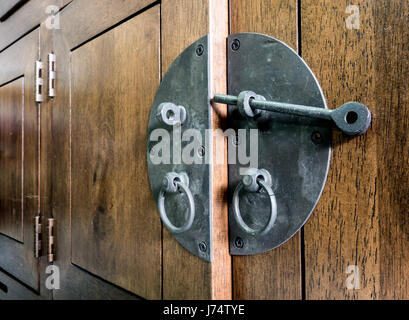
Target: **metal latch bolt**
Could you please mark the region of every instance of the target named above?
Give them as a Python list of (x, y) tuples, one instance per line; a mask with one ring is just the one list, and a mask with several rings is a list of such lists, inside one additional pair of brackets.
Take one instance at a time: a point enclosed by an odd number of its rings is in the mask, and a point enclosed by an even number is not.
[(368, 108), (364, 105), (357, 102), (349, 102), (334, 110), (279, 102), (271, 101), (267, 101), (262, 97), (251, 91), (242, 91), (239, 96), (223, 95), (218, 94), (214, 96), (214, 102), (238, 106), (240, 114), (249, 118), (254, 118), (261, 114), (261, 110), (301, 116), (328, 120), (332, 120), (341, 131), (346, 134), (352, 136), (360, 135), (366, 132), (370, 125), (371, 121), (371, 114)]

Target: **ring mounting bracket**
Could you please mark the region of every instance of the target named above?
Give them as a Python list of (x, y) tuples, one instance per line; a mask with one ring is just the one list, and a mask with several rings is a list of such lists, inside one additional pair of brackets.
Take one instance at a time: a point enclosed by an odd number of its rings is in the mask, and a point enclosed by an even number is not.
[[(291, 238), (304, 224), (317, 204), (325, 184), (329, 167), (330, 155), (331, 127), (327, 121), (279, 113), (265, 112), (254, 118), (245, 117), (236, 105), (229, 105), (228, 110), (229, 129), (246, 129), (246, 145), (250, 146), (250, 129), (258, 129), (258, 168), (265, 168), (272, 175), (272, 189), (275, 195), (277, 204), (277, 217), (273, 226), (268, 232), (260, 234), (252, 234), (243, 230), (235, 218), (234, 203), (234, 192), (242, 180), (243, 166), (239, 164), (229, 164), (229, 223), (230, 251), (232, 255), (249, 255), (263, 253), (279, 246)], [(318, 82), (309, 68), (293, 49), (278, 40), (265, 35), (250, 33), (230, 35), (228, 39), (228, 94), (238, 96), (245, 91), (252, 91), (269, 100), (321, 108), (327, 108), (323, 94)], [(270, 196), (265, 192), (250, 192), (242, 189), (239, 206), (243, 221), (251, 228), (258, 230), (267, 224), (270, 216), (269, 207)], [(236, 143), (229, 143), (228, 148), (240, 148)]]
[[(172, 225), (179, 227), (184, 225), (191, 215), (191, 199), (193, 199), (194, 211), (194, 220), (190, 227), (185, 232), (172, 232), (173, 237), (185, 248), (193, 254), (207, 261), (212, 261), (211, 220), (211, 201), (210, 168), (207, 158), (210, 153), (206, 147), (206, 130), (210, 128), (209, 64), (208, 41), (207, 35), (191, 45), (176, 59), (167, 72), (157, 92), (150, 114), (147, 136), (147, 159), (150, 184), (156, 202), (160, 201), (164, 205), (163, 209)], [(166, 195), (166, 200), (161, 193), (164, 179), (169, 173), (186, 174), (189, 180), (188, 188), (190, 193), (188, 199), (186, 191), (181, 190)], [(194, 155), (194, 164), (187, 164), (182, 158), (182, 152), (192, 141), (185, 141), (181, 138), (191, 128), (199, 131), (202, 140), (202, 144)], [(166, 147), (169, 147), (169, 159), (162, 153), (166, 151)]]

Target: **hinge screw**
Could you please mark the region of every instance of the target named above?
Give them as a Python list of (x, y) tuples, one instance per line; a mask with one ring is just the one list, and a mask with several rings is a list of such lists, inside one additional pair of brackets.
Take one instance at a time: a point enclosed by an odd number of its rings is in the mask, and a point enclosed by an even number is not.
[(201, 242), (199, 245), (199, 247), (200, 251), (204, 253), (205, 252), (207, 251), (207, 244), (205, 242)]
[(202, 158), (204, 157), (206, 152), (205, 151), (205, 147), (203, 146), (201, 146), (198, 151), (198, 156)]
[(200, 56), (204, 53), (204, 47), (201, 43), (196, 49), (196, 53), (199, 57)]
[(235, 244), (236, 248), (242, 249), (244, 246), (244, 242), (242, 238), (238, 237), (235, 240)]
[(238, 39), (234, 39), (236, 40), (233, 40), (231, 47), (233, 51), (235, 51), (239, 50), (240, 46), (240, 41)]
[(312, 140), (314, 144), (318, 144), (317, 145), (322, 143), (323, 141), (322, 136), (320, 132), (314, 132), (311, 137)]
[(233, 136), (232, 139), (232, 143), (235, 147), (236, 146), (240, 145), (240, 140), (238, 136)]

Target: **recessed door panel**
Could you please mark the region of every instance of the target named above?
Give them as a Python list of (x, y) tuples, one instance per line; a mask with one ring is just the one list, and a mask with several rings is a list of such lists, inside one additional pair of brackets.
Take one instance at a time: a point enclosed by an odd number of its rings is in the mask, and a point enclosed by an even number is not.
[(86, 271), (132, 292), (145, 297), (157, 297), (160, 293), (161, 271), (161, 225), (150, 189), (147, 174), (145, 148), (148, 117), (154, 95), (159, 83), (159, 23), (158, 8), (153, 8), (74, 50), (71, 56), (71, 145), (72, 263)]
[(39, 214), (38, 165), (38, 123), (39, 109), (34, 97), (35, 62), (38, 58), (39, 30), (36, 29), (7, 49), (0, 53), (0, 64), (2, 72), (0, 74), (0, 179), (2, 186), (0, 190), (0, 268), (27, 286), (32, 288), (34, 292), (39, 291), (38, 270), (39, 260), (35, 259), (34, 246), (34, 217)]
[(24, 79), (20, 78), (0, 87), (0, 179), (2, 186), (0, 189), (0, 233), (23, 243), (23, 223), (22, 215), (23, 211), (22, 204), (22, 156), (23, 114), (23, 91)]

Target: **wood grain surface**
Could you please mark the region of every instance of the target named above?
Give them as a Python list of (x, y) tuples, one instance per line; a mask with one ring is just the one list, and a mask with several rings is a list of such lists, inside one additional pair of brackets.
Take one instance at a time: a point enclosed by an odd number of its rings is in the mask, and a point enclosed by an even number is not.
[(23, 243), (23, 209), (22, 205), (23, 201), (22, 195), (23, 143), (23, 96), (24, 78), (19, 78), (9, 83), (0, 87), (0, 180), (2, 183), (0, 190), (0, 232)]
[[(229, 300), (233, 298), (232, 259), (229, 253), (228, 228), (228, 204), (227, 200), (228, 186), (227, 145), (227, 139), (224, 140), (225, 145), (219, 145), (217, 138), (213, 138), (212, 188), (212, 226), (213, 248), (212, 277), (212, 294), (211, 298), (217, 300)], [(209, 31), (211, 48), (210, 85), (211, 98), (216, 94), (227, 94), (227, 55), (226, 40), (229, 30), (229, 5), (228, 1), (213, 1), (210, 4), (209, 18), (210, 22)], [(226, 129), (227, 117), (227, 106), (225, 105), (212, 102), (212, 111), (211, 113), (213, 129)], [(224, 153), (224, 162), (219, 164), (218, 159), (218, 155)]]
[(39, 297), (38, 294), (31, 289), (25, 286), (0, 270), (0, 300), (38, 300)]
[[(52, 124), (53, 102), (53, 98), (48, 97), (48, 73), (46, 73), (43, 89), (43, 100), (39, 108), (39, 164), (39, 189), (38, 193), (40, 198), (39, 205), (39, 210), (44, 234), (48, 235), (47, 223), (49, 218), (53, 218), (52, 205), (52, 197), (53, 177), (55, 174), (55, 170), (52, 170), (53, 159), (52, 148), (51, 148), (53, 127)], [(53, 291), (46, 288), (46, 280), (50, 274), (45, 272), (49, 265), (47, 252), (48, 248), (48, 241), (43, 236), (42, 247), (43, 255), (38, 259), (39, 265), (39, 299), (48, 300), (52, 299), (53, 295)], [(54, 52), (54, 33), (44, 23), (40, 25), (40, 58), (44, 64), (45, 70), (48, 70), (48, 54)], [(58, 259), (58, 241), (54, 241), (54, 260)], [(55, 240), (58, 240), (56, 231), (54, 231)]]
[(151, 105), (159, 82), (159, 7), (147, 11), (72, 52), (72, 105), (71, 164), (72, 188), (71, 194), (72, 212), (72, 262), (94, 274), (146, 298), (159, 298), (161, 293), (161, 224), (149, 185), (145, 149), (147, 127)]
[[(78, 48), (69, 47), (77, 42), (73, 41), (74, 27), (55, 33), (55, 49), (58, 59), (57, 95), (53, 103), (52, 125), (54, 129), (50, 143), (52, 149), (54, 171), (52, 193), (52, 211), (57, 220), (59, 256), (56, 263), (61, 269), (62, 289), (53, 293), (56, 299), (86, 298), (91, 299), (135, 299), (139, 297), (158, 300), (161, 296), (161, 226), (159, 217), (156, 213), (147, 178), (145, 150), (148, 111), (159, 83), (159, 6), (155, 6), (96, 37), (100, 26), (95, 26), (81, 35), (87, 42)], [(116, 7), (118, 11), (112, 17), (132, 15), (125, 4)], [(62, 22), (75, 20), (76, 11), (62, 11)], [(95, 22), (99, 21), (98, 7), (92, 7), (90, 2), (88, 9)], [(114, 76), (116, 81), (107, 81)], [(119, 21), (111, 19), (113, 25)], [(72, 229), (65, 227), (72, 225)]]
[(62, 8), (73, 0), (30, 0), (6, 20), (0, 24), (0, 51), (18, 39), (36, 28), (51, 15), (45, 11), (50, 6), (57, 6), (58, 8)]
[[(301, 238), (299, 232), (292, 239), (279, 248), (264, 254), (252, 256), (237, 256), (233, 258), (234, 283), (234, 299), (301, 299)], [(250, 32), (256, 32), (266, 34), (285, 42), (297, 51), (297, 1), (293, 0), (261, 0), (230, 0), (231, 33)]]
[(377, 159), (377, 185), (376, 200), (379, 217), (380, 229), (379, 240), (380, 292), (379, 297), (383, 299), (409, 299), (409, 193), (409, 141), (408, 137), (409, 127), (409, 86), (408, 82), (409, 68), (409, 47), (408, 43), (409, 35), (408, 25), (409, 21), (409, 5), (408, 1), (390, 0), (380, 0), (373, 3), (373, 11), (375, 15), (374, 32), (375, 46), (374, 50), (375, 70), (375, 77), (374, 103), (376, 120), (373, 126), (376, 133)]
[(73, 49), (90, 39), (90, 36), (95, 36), (114, 26), (118, 23), (144, 9), (155, 2), (155, 0), (127, 0), (115, 1), (111, 0), (107, 1), (95, 0), (74, 0), (63, 10), (62, 17), (70, 17), (70, 19), (62, 18), (61, 23), (61, 29), (65, 36), (67, 42), (67, 46)]
[[(315, 1), (303, 0), (301, 9), (302, 29), (302, 50), (304, 58), (317, 77), (323, 89), (329, 108), (333, 109), (348, 101), (359, 101), (367, 105), (373, 113), (374, 124), (364, 136), (356, 138), (347, 138), (334, 129), (332, 158), (326, 187), (315, 211), (305, 226), (306, 284), (306, 299), (371, 299), (379, 297), (379, 272), (380, 240), (379, 208), (376, 200), (377, 186), (377, 139), (374, 128), (378, 120), (376, 106), (376, 98), (375, 84), (376, 80), (374, 54), (376, 49), (373, 26), (377, 23), (374, 15), (372, 3), (365, 1), (355, 1), (359, 7), (360, 23), (359, 29), (348, 29), (346, 24), (348, 16), (346, 9), (351, 3), (347, 1)], [(348, 274), (355, 265), (360, 274), (360, 289), (356, 290), (347, 288)]]
[(2, 0), (0, 3), (0, 18), (1, 18), (17, 5), (21, 0)]
[[(0, 233), (0, 250), (1, 254), (0, 267), (34, 290), (38, 290), (38, 262), (34, 257), (34, 218), (38, 213), (39, 203), (38, 184), (38, 109), (34, 94), (34, 78), (35, 62), (39, 57), (39, 30), (36, 29), (3, 52), (0, 52), (0, 64), (2, 72), (0, 74), (0, 84), (5, 84), (2, 88), (2, 100), (6, 98), (6, 108), (16, 108), (17, 110), (9, 110), (16, 116), (21, 115), (20, 124), (23, 128), (20, 136), (21, 142), (18, 141), (18, 135), (13, 135), (16, 139), (17, 148), (21, 148), (20, 154), (22, 158), (19, 164), (23, 166), (19, 176), (13, 177), (22, 181), (14, 181), (15, 187), (20, 188), (20, 199), (15, 200), (20, 203), (19, 217), (14, 221), (9, 220), (8, 227), (12, 233), (14, 228), (9, 222), (21, 224), (20, 230), (22, 234), (21, 238), (22, 242), (17, 241)], [(5, 146), (1, 156), (6, 156), (9, 151), (13, 153), (14, 146)], [(9, 169), (6, 167), (1, 167), (2, 172)], [(4, 234), (11, 234), (3, 229)]]
[[(326, 190), (315, 215), (306, 228), (307, 293), (309, 298), (362, 299), (405, 299), (409, 298), (408, 285), (409, 255), (405, 252), (408, 244), (407, 230), (408, 180), (407, 135), (408, 125), (407, 116), (409, 107), (406, 92), (408, 88), (406, 78), (409, 68), (407, 40), (408, 36), (407, 28), (409, 7), (406, 2), (398, 1), (355, 2), (359, 6), (360, 22), (359, 29), (349, 30), (346, 26), (346, 9), (350, 2), (325, 1), (319, 4), (312, 1), (304, 1), (302, 10), (303, 26), (303, 51), (305, 57), (317, 74), (328, 99), (329, 106), (333, 108), (346, 101), (355, 99), (367, 104), (373, 113), (373, 126), (364, 137), (352, 140), (347, 139), (338, 134), (334, 134), (334, 148), (330, 174)], [(360, 290), (346, 289), (347, 268), (350, 264), (357, 266), (360, 273)]]

